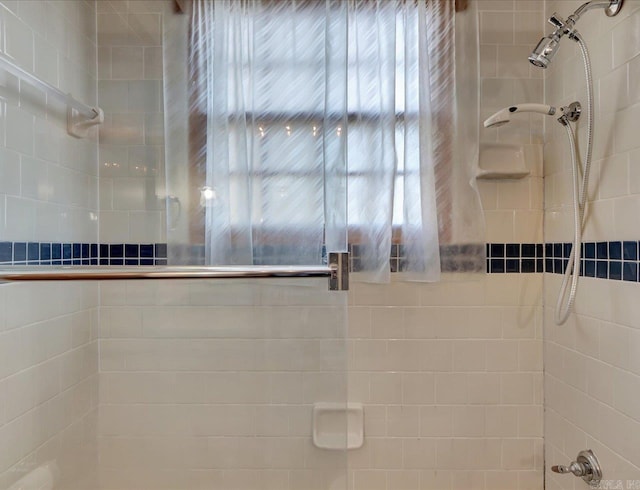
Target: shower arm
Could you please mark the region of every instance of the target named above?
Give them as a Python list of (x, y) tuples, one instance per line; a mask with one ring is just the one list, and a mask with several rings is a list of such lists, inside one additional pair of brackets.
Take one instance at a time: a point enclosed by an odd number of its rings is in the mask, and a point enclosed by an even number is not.
[(597, 8), (601, 8), (605, 9), (605, 14), (608, 16), (613, 16), (617, 14), (622, 5), (622, 0), (592, 0), (594, 1), (587, 2), (579, 7), (570, 17), (575, 17), (575, 22), (581, 17), (584, 12)]
[(551, 35), (559, 39), (567, 33), (571, 39), (576, 32), (574, 29), (576, 24), (583, 14), (588, 11), (599, 8), (604, 9), (607, 16), (615, 16), (619, 11), (622, 6), (623, 0), (593, 0), (583, 4), (579, 7), (565, 20), (555, 12), (547, 21), (555, 27), (556, 31)]

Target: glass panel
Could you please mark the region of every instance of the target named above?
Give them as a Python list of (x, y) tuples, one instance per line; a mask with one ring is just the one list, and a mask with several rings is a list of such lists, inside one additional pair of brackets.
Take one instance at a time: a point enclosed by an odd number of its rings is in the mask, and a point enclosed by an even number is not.
[[(121, 490), (346, 489), (346, 418), (333, 418), (336, 450), (318, 450), (312, 443), (312, 415), (315, 402), (346, 404), (345, 293), (328, 292), (327, 280), (201, 281), (38, 282), (0, 285), (0, 489)], [(92, 2), (79, 1), (0, 1), (6, 55), (66, 93), (105, 110), (105, 123), (85, 139), (67, 134), (66, 107), (4, 72), (0, 73), (0, 210), (5, 218), (0, 230), (0, 262), (4, 268), (17, 264), (38, 269), (53, 266), (164, 265), (167, 259), (167, 241), (188, 246), (188, 263), (203, 263), (202, 238), (195, 230), (205, 192), (191, 180), (198, 173), (186, 160), (186, 85), (181, 87), (188, 37), (170, 37), (173, 23), (183, 27), (188, 16), (175, 13), (173, 1)], [(309, 158), (309, 168), (315, 172), (316, 159)], [(166, 147), (164, 119), (168, 122)]]
[[(89, 106), (98, 106), (96, 58), (97, 35), (95, 2), (4, 1), (0, 2), (2, 57), (45, 82), (33, 84), (0, 69), (0, 260), (3, 269), (16, 265), (39, 269), (63, 265), (87, 265), (96, 258), (99, 216), (98, 144), (95, 130), (91, 130), (89, 137), (77, 138), (67, 132), (67, 106), (45, 90), (45, 83)], [(97, 461), (95, 439), (98, 404), (98, 340), (97, 336), (98, 286), (94, 283), (54, 284), (32, 283), (0, 285), (0, 489), (92, 489)], [(144, 180), (135, 190), (128, 186), (123, 193), (132, 201), (139, 202), (141, 189), (148, 183)]]
[[(141, 487), (182, 489), (346, 489), (346, 414), (338, 411), (331, 429), (338, 434), (334, 450), (318, 449), (313, 443), (313, 404), (332, 403), (346, 408), (346, 293), (328, 292), (326, 278), (235, 281), (159, 281), (152, 283), (103, 283), (104, 333), (101, 355), (103, 373), (101, 398), (100, 465), (101, 486), (115, 490)], [(237, 212), (229, 212), (230, 222), (240, 231), (246, 220), (241, 202), (247, 198), (244, 180), (253, 179), (253, 222), (261, 225), (260, 242), (251, 244), (257, 263), (270, 263), (274, 247), (295, 247), (327, 219), (326, 227), (343, 219), (347, 212), (332, 204), (338, 215), (330, 218), (323, 215), (322, 199), (334, 198), (345, 207), (344, 167), (322, 161), (321, 125), (293, 120), (289, 123), (254, 123), (254, 165), (249, 171), (231, 157), (229, 202)], [(207, 185), (206, 169), (190, 161), (190, 145), (199, 144), (189, 132), (190, 124), (199, 124), (189, 116), (187, 66), (188, 15), (165, 15), (163, 39), (166, 173), (167, 193), (173, 200), (167, 211), (167, 237), (170, 264), (205, 264), (205, 209), (208, 200), (218, 197)], [(290, 161), (288, 146), (293, 134), (309, 148), (305, 161)], [(296, 240), (284, 241), (274, 230), (287, 225), (296, 230)], [(303, 224), (295, 220), (300, 207), (307, 207), (311, 221)], [(122, 320), (131, 319), (135, 328), (128, 332), (120, 330)], [(294, 196), (287, 194), (294, 184), (299, 190), (303, 183), (306, 191)], [(263, 199), (262, 192), (274, 193), (279, 189), (283, 195)], [(265, 211), (258, 203), (269, 202), (273, 208)], [(311, 259), (296, 257), (308, 266)]]
[(102, 284), (101, 401), (99, 440), (101, 489), (122, 490), (133, 488), (174, 489), (313, 489), (324, 490), (346, 488), (346, 418), (339, 416), (332, 427), (342, 435), (335, 450), (317, 449), (312, 442), (313, 406), (318, 403), (346, 404), (346, 294), (327, 291), (326, 279), (281, 280), (112, 282)]

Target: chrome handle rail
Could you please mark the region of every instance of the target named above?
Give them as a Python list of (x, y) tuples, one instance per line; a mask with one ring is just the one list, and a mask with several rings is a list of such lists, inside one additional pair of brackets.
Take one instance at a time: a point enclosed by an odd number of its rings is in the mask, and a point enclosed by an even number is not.
[(48, 94), (56, 98), (60, 101), (73, 108), (80, 114), (87, 118), (92, 119), (99, 114), (96, 109), (81, 102), (57, 88), (42, 80), (35, 75), (17, 65), (9, 58), (5, 55), (0, 55), (0, 67), (20, 79), (42, 90)]
[(300, 278), (325, 277), (329, 279), (329, 290), (348, 290), (348, 280), (348, 254), (338, 253), (330, 253), (328, 266), (233, 266), (225, 267), (203, 266), (108, 266), (98, 267), (92, 266), (32, 267), (17, 266), (5, 269), (0, 269), (0, 283), (39, 281), (148, 280), (199, 279), (240, 279), (263, 278)]
[(104, 121), (104, 112), (98, 107), (93, 107), (83, 103), (49, 83), (39, 78), (32, 73), (20, 67), (10, 58), (4, 54), (0, 54), (0, 68), (21, 80), (43, 91), (50, 96), (57, 99), (66, 105), (68, 109), (67, 118), (67, 128), (69, 133), (74, 136), (81, 138), (86, 136), (88, 129), (95, 125), (100, 124)]

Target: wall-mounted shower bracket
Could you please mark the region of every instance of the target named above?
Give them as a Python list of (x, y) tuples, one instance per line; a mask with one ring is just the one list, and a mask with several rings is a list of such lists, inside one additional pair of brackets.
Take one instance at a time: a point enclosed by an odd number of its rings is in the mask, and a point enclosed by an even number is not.
[(580, 103), (576, 101), (568, 105), (561, 108), (562, 113), (569, 121), (574, 122), (578, 121), (582, 112), (582, 107)]
[(95, 115), (91, 118), (86, 117), (73, 107), (69, 106), (67, 110), (67, 130), (69, 134), (77, 138), (84, 138), (88, 136), (88, 133), (91, 128), (104, 122), (104, 113), (102, 109), (98, 107), (93, 107), (93, 112)]
[(331, 270), (331, 274), (329, 278), (329, 290), (334, 291), (345, 291), (349, 290), (349, 254), (344, 252), (330, 252), (328, 255), (328, 263)]

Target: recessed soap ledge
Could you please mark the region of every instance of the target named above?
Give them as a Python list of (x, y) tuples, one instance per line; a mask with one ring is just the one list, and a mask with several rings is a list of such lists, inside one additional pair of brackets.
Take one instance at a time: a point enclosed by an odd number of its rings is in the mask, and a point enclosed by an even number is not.
[(520, 179), (531, 175), (525, 163), (525, 151), (522, 145), (503, 143), (480, 143), (479, 166), (476, 176), (477, 179), (493, 180)]
[(313, 412), (313, 443), (317, 448), (331, 450), (359, 449), (364, 445), (364, 418), (363, 405), (359, 403), (322, 403), (314, 403)]

